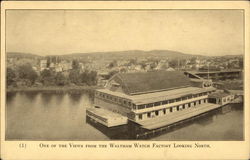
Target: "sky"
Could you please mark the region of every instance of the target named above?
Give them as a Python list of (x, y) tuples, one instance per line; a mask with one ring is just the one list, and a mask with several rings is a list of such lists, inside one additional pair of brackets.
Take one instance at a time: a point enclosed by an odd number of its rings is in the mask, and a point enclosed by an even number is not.
[(227, 55), (244, 54), (244, 29), (243, 19), (244, 14), (242, 10), (8, 10), (6, 14), (6, 52), (22, 52), (40, 55), (61, 55), (73, 53), (98, 52), (109, 51), (138, 50), (173, 50), (191, 54), (208, 55), (212, 56), (217, 55)]

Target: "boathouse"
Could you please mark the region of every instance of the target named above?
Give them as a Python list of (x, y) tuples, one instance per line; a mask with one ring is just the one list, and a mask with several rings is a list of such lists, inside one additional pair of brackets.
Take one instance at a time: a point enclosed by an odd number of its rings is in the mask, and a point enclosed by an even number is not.
[[(104, 89), (97, 89), (95, 93), (95, 97), (94, 102), (95, 106), (104, 108), (112, 112), (118, 113), (122, 116), (126, 117), (130, 120), (140, 124), (142, 124), (146, 121), (156, 120), (158, 118), (162, 119), (163, 118), (169, 117), (175, 113), (186, 110), (190, 110), (190, 108), (197, 108), (197, 106), (205, 106), (208, 102), (208, 95), (212, 93), (216, 90), (211, 83), (204, 83), (202, 80), (196, 81), (194, 86), (190, 78), (186, 77), (183, 72), (177, 71), (158, 71), (156, 72), (126, 73), (119, 73), (113, 76), (106, 84)], [(197, 85), (198, 82), (201, 85)]]
[(227, 93), (223, 92), (215, 92), (217, 93), (210, 94), (209, 97), (209, 103), (211, 103), (223, 105), (230, 103), (234, 98), (234, 95), (232, 94)]

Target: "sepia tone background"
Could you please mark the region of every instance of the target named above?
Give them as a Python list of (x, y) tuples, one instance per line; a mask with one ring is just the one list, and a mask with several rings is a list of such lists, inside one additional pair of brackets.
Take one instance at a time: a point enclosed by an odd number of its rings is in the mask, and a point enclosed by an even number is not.
[[(241, 158), (248, 156), (249, 146), (249, 138), (247, 133), (249, 128), (245, 125), (245, 133), (246, 137), (244, 142), (203, 142), (211, 144), (212, 148), (210, 149), (199, 150), (191, 149), (161, 149), (157, 150), (149, 149), (140, 149), (136, 151), (129, 149), (124, 152), (124, 149), (107, 150), (109, 151), (98, 149), (83, 149), (77, 149), (73, 150), (67, 149), (53, 149), (53, 151), (48, 149), (42, 149), (38, 147), (40, 142), (27, 142), (29, 147), (24, 151), (22, 151), (17, 147), (20, 142), (8, 142), (4, 141), (3, 137), (4, 133), (4, 116), (1, 116), (1, 145), (5, 147), (3, 151), (5, 157), (10, 158), (22, 157), (23, 159), (27, 159), (39, 155), (41, 159), (44, 158), (53, 157), (57, 159), (63, 158), (67, 159), (72, 158), (76, 159), (84, 157), (88, 159), (97, 159), (110, 157), (111, 158), (118, 157), (124, 159), (130, 159), (135, 157), (141, 159), (145, 159), (151, 157), (156, 159), (163, 158), (219, 158)], [(249, 16), (249, 12), (247, 7), (246, 9), (246, 4), (244, 3), (236, 5), (230, 3), (222, 4), (221, 2), (219, 6), (217, 2), (216, 7), (223, 8), (244, 8), (246, 12), (245, 19)], [(181, 6), (184, 8), (201, 8), (203, 7), (193, 3), (188, 5), (183, 3), (175, 4), (177, 3), (172, 3), (167, 5), (173, 7), (179, 8)], [(154, 5), (146, 3), (140, 4), (140, 3), (136, 5), (139, 8), (143, 6), (147, 8), (153, 8), (157, 6), (162, 9), (162, 6), (166, 7), (166, 3), (158, 3)], [(1, 88), (1, 98), (3, 101), (1, 101), (1, 114), (4, 114), (4, 90), (5, 89)], [(1, 54), (1, 68), (2, 78), (5, 72), (3, 68), (5, 55)], [(89, 8), (102, 7), (101, 3), (93, 4), (86, 3), (84, 7), (89, 6)], [(136, 7), (131, 4), (127, 4), (121, 3), (118, 8), (122, 6), (126, 8)], [(103, 142), (77, 142), (83, 144), (104, 143), (106, 144), (108, 142)], [(249, 66), (248, 61), (246, 61), (245, 71), (249, 71)], [(42, 142), (50, 144), (53, 143), (59, 144), (68, 142)], [(34, 5), (29, 3), (27, 6), (18, 6), (23, 8), (34, 6)], [(245, 121), (247, 125), (249, 121), (249, 117), (245, 115)], [(247, 84), (249, 83), (249, 76), (246, 75), (245, 79)], [(247, 34), (245, 44), (249, 44), (249, 38)], [(246, 107), (245, 114), (249, 113), (249, 109)], [(248, 59), (250, 57), (247, 53), (244, 58)], [(246, 45), (246, 53), (249, 51), (249, 47)], [(117, 143), (133, 143), (131, 142), (121, 142), (117, 141)], [(180, 143), (187, 144), (190, 142), (177, 142)], [(216, 5), (210, 4), (211, 9)], [(3, 79), (1, 79), (1, 84), (5, 85), (4, 84)], [(249, 91), (248, 86), (245, 91), (245, 92)], [(116, 5), (112, 5), (110, 6), (116, 8)], [(246, 99), (246, 103), (249, 104), (248, 99)], [(250, 32), (246, 28), (246, 33)], [(143, 143), (153, 143), (151, 142), (142, 142)], [(14, 8), (14, 5), (8, 7)], [(46, 5), (41, 7), (47, 8)], [(167, 142), (158, 142), (161, 143), (169, 143)], [(63, 3), (61, 7), (65, 7)], [(248, 25), (248, 21), (246, 21), (246, 25)], [(0, 51), (4, 51), (2, 47)], [(245, 94), (247, 98), (249, 94)], [(63, 155), (63, 157), (59, 157), (59, 155)], [(232, 45), (227, 47), (233, 47)], [(100, 154), (94, 154), (98, 152)], [(128, 154), (127, 152), (132, 153)], [(5, 6), (6, 8), (9, 6)]]
[(108, 9), (104, 10), (6, 10), (6, 52), (18, 52), (31, 53), (39, 55), (61, 55), (73, 53), (99, 52), (112, 51), (135, 50), (162, 50), (167, 49), (197, 55), (207, 55), (211, 56), (220, 55), (233, 55), (244, 54), (244, 41), (243, 37), (244, 23), (244, 10), (220, 9), (185, 10), (167, 9), (156, 9), (152, 10), (142, 9)]

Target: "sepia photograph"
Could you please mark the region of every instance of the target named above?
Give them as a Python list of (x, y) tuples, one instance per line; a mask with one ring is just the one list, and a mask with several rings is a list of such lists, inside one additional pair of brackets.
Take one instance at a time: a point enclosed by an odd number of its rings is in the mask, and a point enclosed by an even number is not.
[(244, 141), (244, 57), (245, 53), (244, 30), (244, 10), (240, 9), (94, 9), (87, 10), (81, 9), (36, 9), (30, 10), (20, 9), (10, 10), (5, 10), (5, 48), (6, 91), (5, 118), (5, 141), (21, 140), (30, 141), (98, 141), (121, 140), (172, 141)]

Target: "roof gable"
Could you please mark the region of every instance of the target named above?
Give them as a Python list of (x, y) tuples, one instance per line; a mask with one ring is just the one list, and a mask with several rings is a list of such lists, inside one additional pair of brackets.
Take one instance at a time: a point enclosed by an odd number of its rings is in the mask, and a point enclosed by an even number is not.
[(157, 71), (153, 72), (148, 72), (128, 73), (118, 73), (111, 79), (122, 85), (122, 87), (126, 94), (132, 95), (137, 94), (147, 93), (173, 89), (185, 87), (190, 86), (190, 80), (185, 76), (183, 72), (177, 71)]

